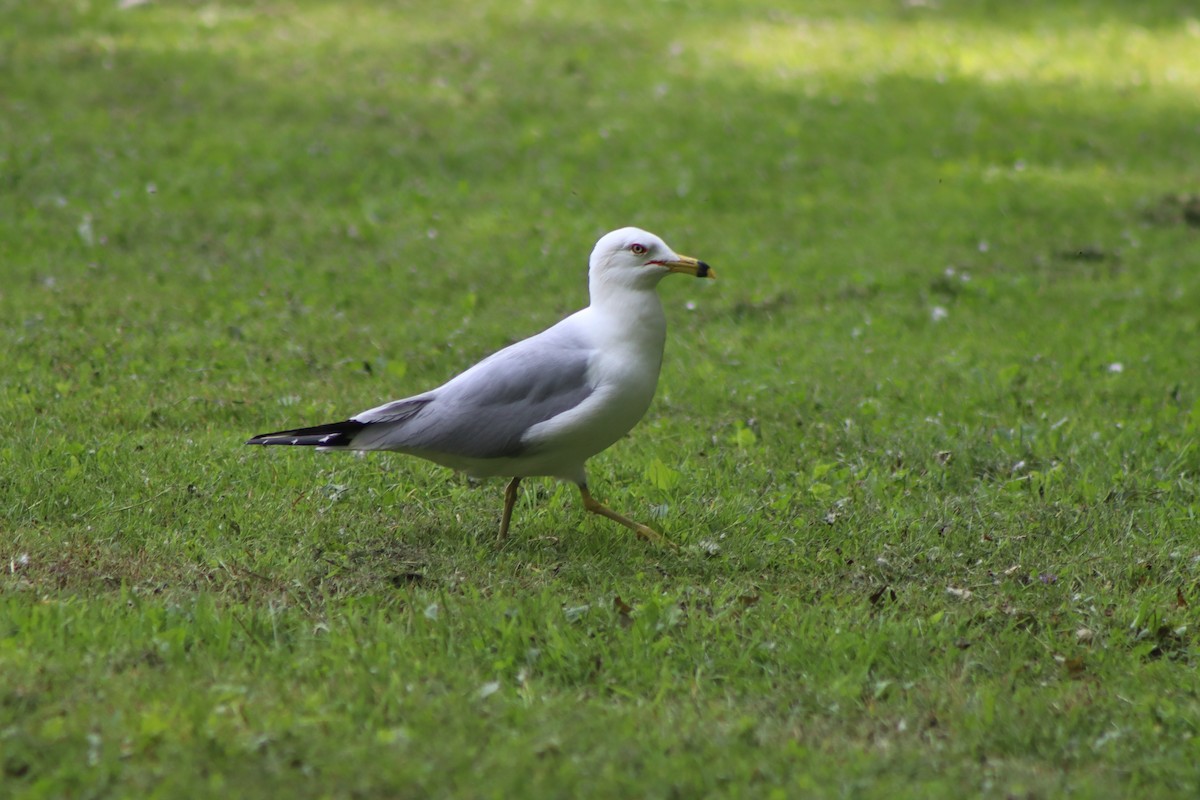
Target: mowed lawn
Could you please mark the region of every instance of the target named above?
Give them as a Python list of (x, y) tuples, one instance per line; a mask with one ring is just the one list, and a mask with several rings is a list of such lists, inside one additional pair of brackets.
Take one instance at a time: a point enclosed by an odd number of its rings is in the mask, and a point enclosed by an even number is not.
[[(569, 0), (404, 2), (0, 0), (0, 797), (1197, 797), (1200, 778), (1200, 12), (1186, 0), (573, 2)], [(632, 223), (715, 266), (717, 282), (672, 277), (659, 287), (671, 328), (657, 399), (642, 424), (589, 466), (595, 496), (678, 542), (679, 551), (656, 547), (583, 510), (574, 487), (529, 480), (506, 544), (495, 544), (503, 490), (401, 455), (348, 456), (242, 446), (253, 433), (331, 421), (431, 386), (586, 303), (586, 257), (599, 234)]]

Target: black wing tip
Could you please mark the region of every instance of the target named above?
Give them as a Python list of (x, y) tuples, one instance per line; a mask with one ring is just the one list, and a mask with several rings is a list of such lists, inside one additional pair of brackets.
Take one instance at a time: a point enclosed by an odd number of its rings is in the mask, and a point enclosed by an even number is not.
[(245, 445), (265, 445), (273, 443), (267, 440), (283, 435), (280, 433), (271, 433), (269, 434), (259, 434), (244, 442)]
[(349, 445), (355, 436), (367, 424), (356, 420), (345, 420), (345, 421), (312, 427), (261, 434), (255, 436), (245, 442), (246, 445), (289, 445), (331, 447), (344, 447)]

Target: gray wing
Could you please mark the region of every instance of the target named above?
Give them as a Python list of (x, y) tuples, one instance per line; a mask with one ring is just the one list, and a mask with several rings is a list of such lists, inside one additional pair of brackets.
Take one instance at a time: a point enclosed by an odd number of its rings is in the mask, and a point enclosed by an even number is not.
[(519, 456), (524, 449), (522, 438), (528, 429), (579, 405), (593, 392), (587, 374), (592, 348), (574, 327), (566, 324), (570, 318), (549, 330), (501, 350), (435, 390), (372, 409), (353, 418), (368, 425), (354, 437), (352, 448), (400, 450), (417, 454), (432, 453), (471, 458), (498, 458)]

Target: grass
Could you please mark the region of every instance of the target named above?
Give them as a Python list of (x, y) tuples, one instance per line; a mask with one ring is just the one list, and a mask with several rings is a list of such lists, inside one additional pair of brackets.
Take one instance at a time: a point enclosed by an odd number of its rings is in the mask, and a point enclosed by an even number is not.
[[(1200, 385), (1197, 375), (1200, 20), (1189, 2), (842, 2), (583, 3), (153, 2), (122, 10), (114, 2), (0, 2), (0, 249), (0, 420), (0, 796), (325, 796), (1178, 797), (1200, 792), (1199, 621)], [(439, 467), (400, 457), (341, 458), (243, 448), (250, 433), (329, 420), (438, 383), (492, 350), (551, 323), (585, 301), (584, 257), (601, 232), (636, 223), (716, 266), (719, 282), (664, 282), (671, 339), (655, 406), (634, 433), (590, 465), (595, 494), (681, 543), (680, 553), (655, 549), (581, 510), (573, 488), (532, 481), (504, 548), (493, 545), (502, 485), (473, 486)]]

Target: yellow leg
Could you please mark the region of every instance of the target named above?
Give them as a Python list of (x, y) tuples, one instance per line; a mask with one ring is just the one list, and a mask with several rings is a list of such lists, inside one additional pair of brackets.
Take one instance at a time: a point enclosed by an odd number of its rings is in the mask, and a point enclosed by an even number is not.
[(608, 518), (630, 529), (641, 539), (674, 548), (677, 546), (652, 529), (645, 525), (636, 522), (612, 510), (593, 498), (585, 485), (581, 484), (579, 487), (584, 505), (588, 511)]
[(518, 488), (521, 478), (519, 477), (514, 477), (507, 486), (505, 490), (505, 501), (498, 538), (498, 542), (503, 542), (507, 537), (510, 522), (513, 509), (518, 493)]

